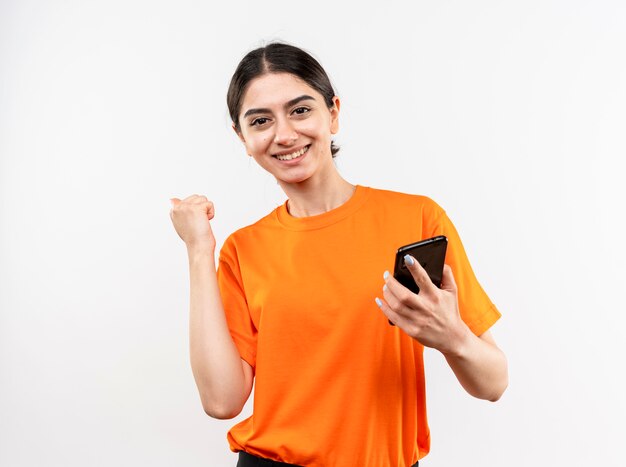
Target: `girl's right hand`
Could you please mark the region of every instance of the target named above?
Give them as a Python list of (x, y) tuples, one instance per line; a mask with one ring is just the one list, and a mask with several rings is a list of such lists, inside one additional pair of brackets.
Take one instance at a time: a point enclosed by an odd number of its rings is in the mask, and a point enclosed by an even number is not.
[(214, 217), (214, 204), (204, 196), (194, 194), (182, 200), (175, 198), (171, 198), (172, 208), (170, 211), (170, 216), (176, 231), (188, 248), (205, 247), (214, 250), (216, 243), (209, 221)]

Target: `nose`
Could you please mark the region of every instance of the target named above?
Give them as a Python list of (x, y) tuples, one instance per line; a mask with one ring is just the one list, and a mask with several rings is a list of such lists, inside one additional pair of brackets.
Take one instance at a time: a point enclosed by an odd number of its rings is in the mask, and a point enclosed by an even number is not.
[(285, 119), (278, 119), (274, 127), (275, 128), (274, 143), (281, 145), (291, 145), (298, 139), (298, 134), (294, 127), (289, 120)]

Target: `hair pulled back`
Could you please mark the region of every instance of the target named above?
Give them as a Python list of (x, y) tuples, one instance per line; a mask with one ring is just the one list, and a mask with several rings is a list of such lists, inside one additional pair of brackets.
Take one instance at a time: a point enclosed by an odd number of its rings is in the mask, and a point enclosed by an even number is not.
[[(302, 49), (285, 43), (275, 42), (253, 50), (246, 54), (238, 65), (231, 79), (227, 94), (227, 103), (231, 119), (237, 131), (241, 130), (239, 116), (244, 95), (250, 82), (254, 79), (268, 73), (289, 73), (302, 80), (322, 95), (326, 104), (329, 109), (334, 106), (333, 99), (335, 93), (328, 76), (318, 61)], [(340, 149), (331, 142), (331, 153), (333, 158)]]

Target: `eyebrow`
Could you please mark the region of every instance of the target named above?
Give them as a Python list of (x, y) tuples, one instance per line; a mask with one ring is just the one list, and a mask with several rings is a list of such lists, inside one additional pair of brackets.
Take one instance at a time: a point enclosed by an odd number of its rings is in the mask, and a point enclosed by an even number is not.
[[(302, 95), (287, 102), (283, 107), (286, 109), (301, 102), (305, 100), (314, 100), (313, 96), (306, 95)], [(251, 115), (265, 113), (271, 113), (271, 110), (266, 108), (260, 108), (254, 109), (254, 108), (246, 111), (242, 118), (245, 118)]]

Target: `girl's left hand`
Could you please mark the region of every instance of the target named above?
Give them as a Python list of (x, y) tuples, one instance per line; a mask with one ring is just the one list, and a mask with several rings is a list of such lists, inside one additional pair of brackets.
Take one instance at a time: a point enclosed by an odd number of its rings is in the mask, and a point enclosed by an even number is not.
[(410, 336), (425, 346), (437, 349), (446, 355), (456, 353), (470, 330), (462, 320), (458, 309), (457, 288), (451, 269), (448, 265), (444, 265), (441, 289), (433, 284), (424, 268), (414, 258), (410, 257), (406, 264), (419, 288), (419, 294), (414, 293), (402, 285), (388, 272), (384, 273), (385, 284), (383, 288), (384, 301), (376, 298), (376, 302), (389, 320)]

